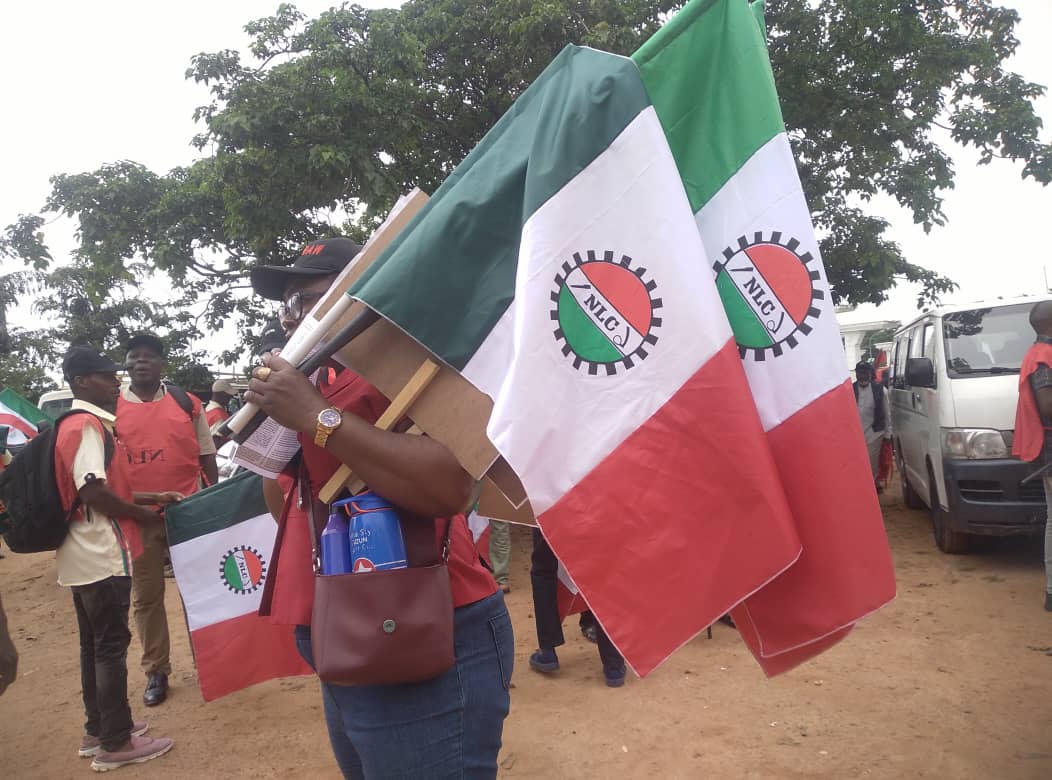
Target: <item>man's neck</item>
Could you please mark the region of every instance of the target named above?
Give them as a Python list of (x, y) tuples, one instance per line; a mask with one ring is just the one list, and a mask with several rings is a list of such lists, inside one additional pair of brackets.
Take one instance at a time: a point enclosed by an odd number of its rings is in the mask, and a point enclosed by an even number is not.
[(131, 391), (142, 401), (152, 401), (156, 396), (161, 386), (160, 380), (150, 385), (138, 385), (133, 382), (130, 386)]

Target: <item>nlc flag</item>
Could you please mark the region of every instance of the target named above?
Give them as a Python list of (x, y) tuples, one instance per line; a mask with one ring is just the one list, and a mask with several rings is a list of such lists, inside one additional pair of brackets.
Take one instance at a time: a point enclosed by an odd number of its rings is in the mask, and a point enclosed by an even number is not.
[(262, 478), (250, 472), (244, 472), (168, 507), (165, 514), (172, 563), (187, 616), (203, 699), (211, 700), (267, 679), (312, 673), (296, 651), (291, 627), (272, 624), (257, 614), (276, 534), (276, 524), (263, 499)]
[(51, 419), (29, 401), (10, 388), (5, 388), (0, 394), (0, 428), (6, 429), (6, 447), (13, 448), (21, 446), (36, 435), (40, 423)]
[[(637, 673), (645, 674), (742, 599), (775, 579), (799, 557), (801, 548), (704, 246), (664, 131), (639, 68), (628, 58), (570, 45), (555, 59), (467, 157), (349, 293), (401, 327), (494, 400), (487, 434), (521, 479), (543, 533), (604, 628)], [(685, 90), (697, 82), (693, 73), (671, 74)]]
[[(894, 572), (819, 250), (784, 126), (764, 41), (761, 5), (747, 6), (743, 0), (694, 0), (633, 55), (668, 140), (743, 361), (748, 379), (804, 549), (799, 561), (773, 583), (754, 594), (732, 613), (743, 637), (769, 675), (786, 670), (835, 643), (861, 618), (888, 602), (895, 594)], [(689, 74), (689, 90), (678, 84), (675, 74)]]
[(818, 250), (784, 134), (758, 17), (743, 0), (694, 0), (632, 60), (574, 46), (563, 51), (445, 182), (427, 206), (351, 291), (451, 365), (495, 400), (487, 434), (520, 476), (545, 536), (610, 636), (636, 671), (643, 675), (729, 608), (740, 605), (746, 640), (767, 673), (782, 671), (833, 642), (893, 594), (890, 558), (864, 456), (860, 425), (844, 400), (846, 372)]

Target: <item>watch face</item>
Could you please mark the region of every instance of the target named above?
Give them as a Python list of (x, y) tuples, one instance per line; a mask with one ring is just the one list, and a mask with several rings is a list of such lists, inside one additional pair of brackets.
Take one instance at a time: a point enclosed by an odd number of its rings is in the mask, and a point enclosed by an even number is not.
[(332, 427), (339, 425), (342, 419), (341, 414), (332, 408), (323, 410), (319, 415), (318, 418), (319, 423), (325, 426)]

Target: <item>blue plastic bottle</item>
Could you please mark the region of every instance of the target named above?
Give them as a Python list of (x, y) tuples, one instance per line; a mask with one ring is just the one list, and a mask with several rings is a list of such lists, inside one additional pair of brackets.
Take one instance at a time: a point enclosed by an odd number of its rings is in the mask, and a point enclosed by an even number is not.
[(330, 512), (328, 521), (321, 535), (321, 545), (320, 550), (322, 575), (328, 575), (346, 574), (352, 572), (352, 565), (349, 541), (349, 522), (345, 513), (334, 504)]
[(351, 498), (333, 503), (334, 512), (339, 507), (350, 515), (349, 541), (350, 545), (351, 570), (355, 573), (362, 573), (402, 568), (407, 566), (405, 545), (397, 512), (385, 498), (368, 491)]

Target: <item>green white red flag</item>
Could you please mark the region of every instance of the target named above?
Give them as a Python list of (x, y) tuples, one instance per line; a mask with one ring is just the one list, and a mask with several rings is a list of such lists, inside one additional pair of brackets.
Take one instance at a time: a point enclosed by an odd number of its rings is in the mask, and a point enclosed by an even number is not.
[(641, 675), (733, 606), (748, 645), (769, 675), (785, 670), (827, 647), (894, 594), (893, 574), (820, 255), (783, 125), (757, 10), (742, 0), (693, 0), (631, 59), (575, 47), (565, 49), (445, 182), (423, 211), (350, 293), (397, 324), (495, 400), (488, 435), (522, 479), (543, 533), (613, 641)]
[[(740, 632), (768, 674), (787, 670), (840, 640), (855, 622), (895, 597), (894, 570), (863, 442), (827, 281), (781, 113), (765, 45), (760, 3), (748, 8), (742, 0), (694, 0), (634, 54), (674, 156), (744, 364), (751, 389), (804, 548), (800, 560), (774, 582), (750, 597), (732, 611)], [(692, 87), (680, 90), (669, 73), (691, 74)]]
[(10, 388), (6, 388), (0, 392), (0, 426), (7, 429), (6, 443), (7, 447), (18, 447), (36, 435), (40, 423), (51, 419), (29, 401)]
[(186, 611), (202, 695), (208, 701), (269, 679), (313, 673), (297, 653), (290, 626), (275, 625), (257, 614), (276, 535), (276, 522), (265, 506), (261, 478), (252, 472), (245, 472), (195, 494), (166, 509), (166, 524), (173, 568)]

